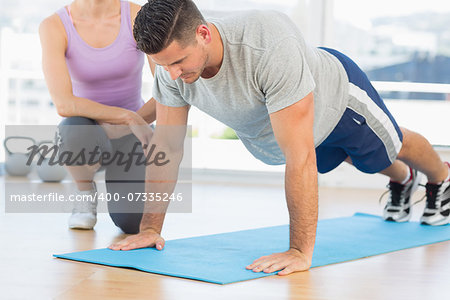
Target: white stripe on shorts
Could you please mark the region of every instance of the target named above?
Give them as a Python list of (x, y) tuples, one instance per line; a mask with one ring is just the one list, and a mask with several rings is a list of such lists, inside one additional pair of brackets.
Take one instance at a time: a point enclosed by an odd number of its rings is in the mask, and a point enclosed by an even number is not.
[[(363, 115), (366, 119), (368, 124), (377, 135), (377, 131), (372, 128), (371, 121), (375, 121), (382, 126), (384, 130), (389, 136), (391, 141), (385, 141), (380, 137), (384, 144), (392, 144), (395, 149), (395, 154), (399, 153), (402, 146), (402, 143), (394, 126), (388, 115), (370, 98), (366, 91), (363, 90), (357, 86), (352, 83), (349, 83), (349, 94), (360, 104), (357, 106), (363, 107), (367, 110), (372, 117), (370, 118), (375, 118), (377, 120), (370, 120), (368, 115), (363, 112), (357, 112)], [(393, 163), (393, 155), (390, 153), (390, 158)], [(388, 146), (386, 151), (390, 152)]]

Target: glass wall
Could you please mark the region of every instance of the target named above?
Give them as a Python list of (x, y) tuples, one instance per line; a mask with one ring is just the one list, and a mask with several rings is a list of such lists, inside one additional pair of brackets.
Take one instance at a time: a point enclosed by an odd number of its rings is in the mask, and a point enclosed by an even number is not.
[[(444, 0), (414, 1), (399, 0), (393, 1), (384, 0), (370, 1), (344, 0), (334, 0), (334, 13), (335, 19), (332, 38), (329, 42), (355, 59), (373, 81), (385, 81), (404, 82), (450, 84), (450, 2)], [(385, 98), (394, 99), (450, 100), (450, 89), (443, 89), (443, 86), (436, 85), (434, 92), (430, 85), (422, 85), (424, 92), (420, 93), (415, 91), (420, 85), (411, 85), (412, 91), (404, 90), (384, 93)]]
[[(195, 0), (199, 7), (204, 10), (269, 9), (278, 10), (290, 16), (304, 34), (307, 41), (314, 46), (327, 46), (335, 48), (349, 55), (365, 70), (385, 99), (430, 101), (435, 100), (447, 104), (444, 110), (440, 107), (436, 109), (443, 114), (450, 104), (450, 84), (450, 2), (445, 0), (412, 1), (400, 0), (391, 1), (385, 0), (369, 1), (343, 0)], [(40, 64), (41, 52), (37, 32), (40, 21), (68, 2), (57, 0), (1, 0), (0, 21), (0, 118), (2, 124), (54, 124), (61, 120), (52, 104), (44, 82)], [(194, 134), (205, 139), (227, 136), (232, 137), (223, 125), (194, 109), (189, 119), (194, 128)], [(143, 96), (148, 99), (151, 95), (152, 79), (145, 65)], [(408, 106), (399, 100), (400, 105), (399, 110)], [(418, 117), (412, 112), (411, 123)], [(437, 143), (450, 144), (450, 140), (445, 142), (441, 139)], [(135, 3), (143, 4), (147, 1), (140, 0)], [(433, 110), (429, 115), (433, 118)]]

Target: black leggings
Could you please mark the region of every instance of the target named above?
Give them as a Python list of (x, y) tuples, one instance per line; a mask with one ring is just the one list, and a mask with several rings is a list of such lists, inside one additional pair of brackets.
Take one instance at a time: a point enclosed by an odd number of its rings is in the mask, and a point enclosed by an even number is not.
[[(105, 170), (105, 180), (107, 193), (113, 197), (119, 195), (119, 201), (108, 201), (108, 210), (111, 218), (117, 227), (126, 233), (138, 233), (144, 207), (144, 202), (138, 201), (128, 201), (129, 194), (145, 193), (145, 164), (138, 165), (134, 159), (128, 171), (125, 166), (114, 163), (104, 165), (100, 168)], [(109, 152), (113, 155), (119, 151), (126, 155), (132, 151), (134, 146), (139, 143), (134, 153), (143, 153), (141, 145), (136, 137), (132, 134), (127, 135), (117, 139), (109, 139), (103, 128), (95, 121), (91, 119), (83, 117), (70, 117), (63, 120), (58, 126), (59, 152), (68, 151), (76, 153), (83, 150), (87, 153), (94, 151), (97, 146), (99, 151), (96, 157), (97, 161), (100, 161), (101, 153)], [(72, 126), (74, 125), (95, 125), (93, 126)]]

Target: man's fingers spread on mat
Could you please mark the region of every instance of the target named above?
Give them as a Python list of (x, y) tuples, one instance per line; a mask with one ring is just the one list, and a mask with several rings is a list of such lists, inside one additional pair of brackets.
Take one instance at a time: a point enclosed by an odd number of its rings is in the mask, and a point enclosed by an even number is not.
[(121, 248), (127, 244), (126, 240), (121, 240), (123, 241), (120, 241), (109, 246), (108, 248), (112, 249), (113, 250), (121, 250)]
[(275, 253), (274, 255), (261, 257), (261, 258), (257, 260), (252, 264), (248, 266), (247, 265), (247, 269), (251, 269), (255, 272), (259, 272), (264, 270), (274, 264), (279, 262), (279, 258)]
[(114, 244), (110, 247), (110, 249), (115, 250), (125, 250), (124, 248), (128, 247), (134, 240), (135, 239), (135, 235), (132, 235)]
[(278, 263), (276, 263), (272, 265), (271, 266), (264, 269), (263, 271), (266, 273), (270, 273), (275, 272), (282, 269), (286, 267), (286, 265)]
[[(161, 250), (164, 244), (164, 240), (159, 234), (149, 233), (151, 234), (143, 232), (131, 237), (133, 237), (129, 244), (122, 248), (122, 250), (128, 250), (142, 248), (151, 247), (155, 247), (155, 245), (158, 250)], [(159, 245), (160, 249), (158, 247)]]
[(282, 271), (281, 271), (276, 274), (282, 276), (288, 275), (294, 272), (295, 272), (295, 270), (289, 267), (284, 268)]
[(274, 264), (278, 262), (278, 260), (276, 256), (274, 256), (271, 258), (269, 257), (265, 260), (256, 265), (255, 269), (254, 267), (253, 270), (255, 272), (259, 272), (264, 270), (268, 268)]
[(130, 243), (130, 244), (123, 246), (122, 246), (120, 250), (124, 251), (131, 250), (137, 248), (135, 243)]
[(148, 247), (155, 247), (155, 245), (158, 250), (162, 250), (164, 248), (165, 242), (163, 238), (159, 234), (151, 232), (142, 232), (136, 235), (132, 235), (108, 247), (113, 250), (125, 250), (123, 251), (129, 250)]
[(253, 269), (255, 267), (261, 262), (269, 256), (263, 256), (253, 261), (252, 264), (251, 264), (245, 267), (248, 269)]
[(288, 251), (280, 253), (276, 253), (268, 256), (262, 257), (254, 261), (251, 265), (247, 266), (247, 269), (251, 269), (255, 272), (259, 272), (263, 271), (266, 273), (270, 273), (282, 270), (278, 275), (286, 275), (294, 272), (308, 270), (311, 264), (311, 260), (307, 258), (304, 254), (299, 251), (295, 249), (289, 249)]
[(128, 243), (115, 243), (117, 244), (113, 244), (112, 246), (108, 247), (113, 250), (124, 250), (122, 249), (128, 245)]

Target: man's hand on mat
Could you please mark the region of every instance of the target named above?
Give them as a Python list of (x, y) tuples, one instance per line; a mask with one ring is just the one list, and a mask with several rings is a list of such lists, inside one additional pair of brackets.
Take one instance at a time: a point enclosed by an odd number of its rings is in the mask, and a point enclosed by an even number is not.
[(154, 247), (158, 250), (162, 250), (165, 244), (165, 240), (156, 232), (152, 230), (145, 230), (147, 231), (142, 231), (138, 234), (129, 236), (122, 240), (109, 246), (108, 248), (114, 250), (130, 250), (139, 248)]
[(277, 253), (270, 255), (261, 257), (245, 268), (251, 270), (255, 272), (261, 272), (270, 273), (275, 272), (281, 270), (277, 275), (287, 275), (295, 272), (308, 270), (311, 265), (311, 259), (297, 249), (292, 248), (287, 251), (281, 253)]

